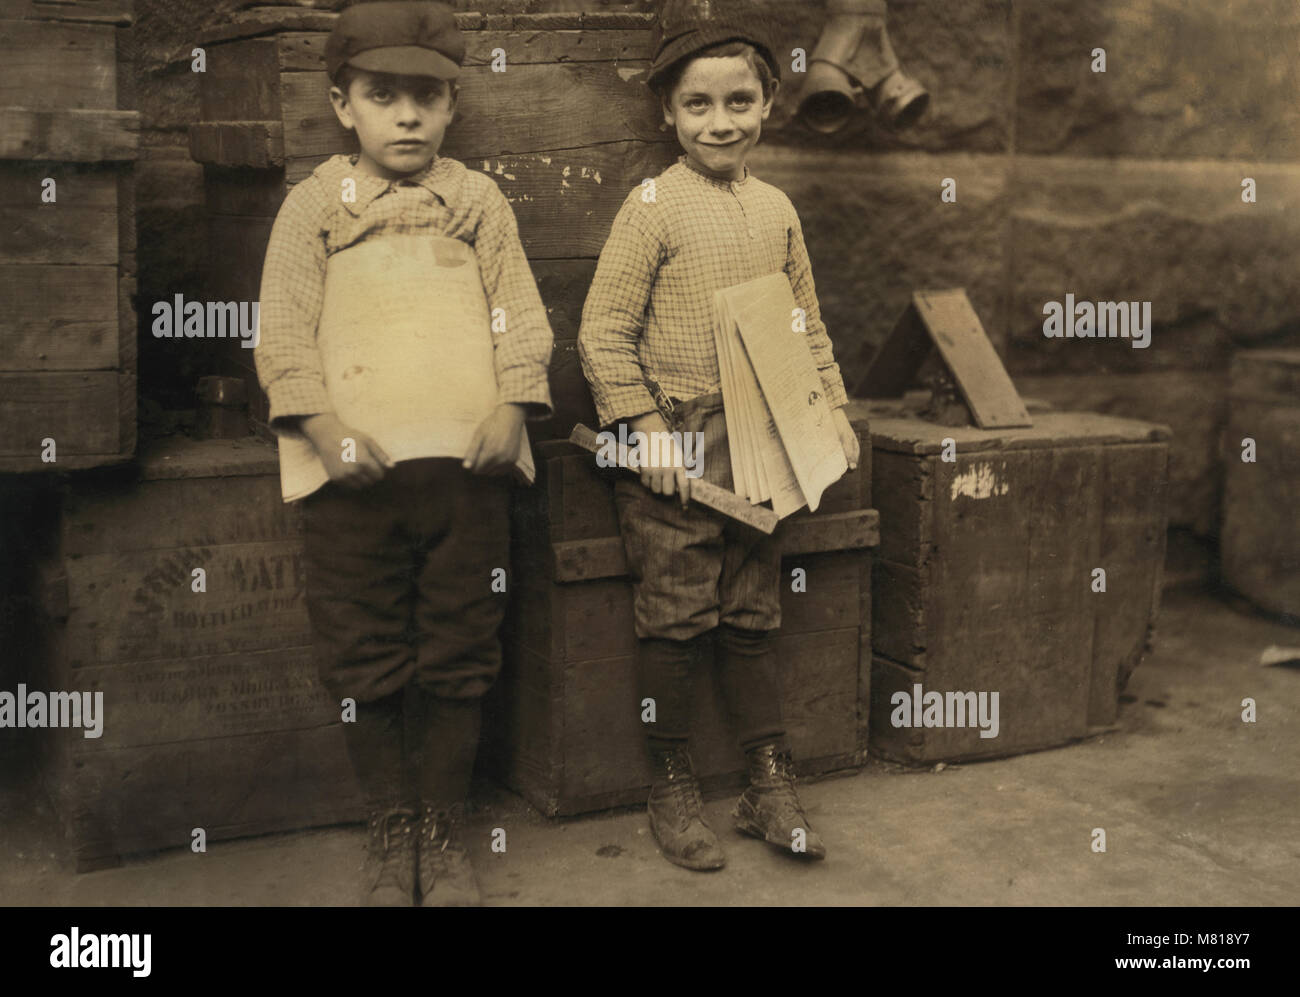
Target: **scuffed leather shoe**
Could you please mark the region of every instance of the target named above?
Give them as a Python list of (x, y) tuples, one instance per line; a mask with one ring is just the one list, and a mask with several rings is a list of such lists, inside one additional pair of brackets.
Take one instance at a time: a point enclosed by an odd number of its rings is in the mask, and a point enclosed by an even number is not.
[(789, 753), (779, 751), (775, 745), (769, 743), (750, 750), (747, 754), (751, 784), (743, 793), (733, 811), (736, 830), (762, 839), (790, 854), (813, 859), (825, 859), (826, 850), (821, 838), (811, 828), (796, 793), (792, 762)]
[(409, 809), (394, 807), (371, 815), (368, 824), (369, 839), (363, 870), (362, 906), (383, 907), (414, 907), (415, 867), (414, 813)]
[(464, 841), (464, 807), (459, 804), (448, 809), (427, 805), (423, 806), (418, 835), (418, 872), (421, 907), (482, 907), (481, 893)]
[(702, 800), (687, 751), (683, 747), (650, 752), (655, 770), (655, 779), (648, 802), (648, 812), (651, 829), (666, 859), (674, 864), (693, 870), (713, 870), (725, 866), (725, 856), (715, 833), (704, 818)]

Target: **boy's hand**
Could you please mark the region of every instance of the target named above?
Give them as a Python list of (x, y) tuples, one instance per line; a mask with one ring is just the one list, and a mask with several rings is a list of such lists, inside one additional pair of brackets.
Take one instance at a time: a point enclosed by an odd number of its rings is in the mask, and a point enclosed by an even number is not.
[[(691, 479), (686, 475), (681, 453), (675, 453), (677, 466), (644, 466), (638, 469), (642, 485), (654, 493), (665, 496), (679, 495), (683, 509), (689, 504)], [(659, 412), (655, 411), (630, 420), (629, 431), (645, 433), (648, 451), (643, 458), (649, 462), (651, 455), (657, 454), (659, 449), (654, 442), (654, 433), (670, 433), (667, 424)]]
[(860, 445), (858, 437), (849, 420), (845, 410), (841, 407), (833, 410), (834, 424), (850, 470), (856, 470), (860, 456)]
[[(367, 435), (348, 427), (331, 412), (305, 417), (300, 422), (300, 428), (311, 442), (326, 469), (331, 481), (350, 489), (360, 489), (378, 482), (395, 464), (377, 443)], [(348, 449), (354, 460), (343, 460), (345, 439), (351, 439), (354, 445)]]
[(523, 406), (511, 403), (502, 403), (476, 429), (470, 443), (462, 466), (476, 474), (496, 474), (508, 472), (514, 465), (519, 456), (526, 411)]

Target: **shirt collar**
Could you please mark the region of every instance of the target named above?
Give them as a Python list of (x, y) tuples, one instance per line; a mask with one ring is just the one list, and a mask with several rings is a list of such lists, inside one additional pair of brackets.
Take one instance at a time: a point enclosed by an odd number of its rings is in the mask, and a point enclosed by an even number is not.
[(419, 173), (392, 182), (357, 169), (357, 154), (351, 156), (339, 155), (329, 162), (332, 173), (336, 174), (335, 179), (350, 178), (356, 181), (356, 199), (342, 202), (349, 212), (358, 217), (371, 202), (397, 184), (403, 182), (411, 182), (423, 187), (446, 204), (450, 204), (454, 191), (452, 161), (438, 155)]
[(683, 155), (678, 158), (678, 163), (682, 165), (694, 175), (717, 186), (727, 187), (743, 185), (751, 178), (751, 172), (746, 164), (744, 176), (741, 180), (735, 181), (723, 180), (706, 173), (699, 169), (690, 159), (687, 155)]

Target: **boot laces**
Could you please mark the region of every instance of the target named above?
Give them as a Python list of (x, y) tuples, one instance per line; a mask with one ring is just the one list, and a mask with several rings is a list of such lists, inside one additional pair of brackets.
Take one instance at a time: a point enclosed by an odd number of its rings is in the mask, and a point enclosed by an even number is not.
[(414, 816), (411, 811), (399, 808), (387, 812), (376, 818), (381, 846), (381, 876), (397, 877), (397, 871), (402, 864), (402, 849), (394, 846), (400, 844), (400, 838), (410, 833), (409, 826), (403, 831), (402, 826)]
[(699, 816), (703, 809), (703, 803), (698, 784), (694, 776), (688, 760), (675, 754), (668, 757), (666, 766), (668, 783), (677, 804), (686, 817)]
[(451, 811), (435, 810), (431, 808), (425, 811), (422, 821), (422, 836), (426, 844), (435, 847), (440, 854), (447, 852), (449, 848), (453, 851), (463, 850), (458, 833), (460, 828), (461, 818)]

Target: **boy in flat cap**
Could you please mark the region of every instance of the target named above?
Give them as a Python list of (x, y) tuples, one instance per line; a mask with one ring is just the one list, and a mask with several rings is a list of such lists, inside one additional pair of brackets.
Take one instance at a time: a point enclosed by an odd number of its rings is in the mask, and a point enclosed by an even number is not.
[[(324, 484), (303, 498), (308, 607), (322, 683), (342, 704), (346, 744), (370, 811), (363, 903), (386, 906), (478, 904), (479, 892), (462, 837), (465, 803), (479, 739), (481, 699), (497, 677), (502, 657), (498, 632), (506, 605), (499, 578), (509, 562), (508, 470), (531, 462), (523, 423), (552, 413), (546, 373), (554, 339), (506, 199), (491, 179), (437, 153), (454, 112), (465, 44), (449, 8), (433, 2), (379, 2), (352, 6), (341, 14), (325, 48), (331, 100), (340, 122), (358, 135), (360, 154), (330, 158), (290, 192), (275, 221), (264, 263), (257, 370), (270, 402), (270, 426), (278, 434), (286, 501), (298, 497), (287, 485), (292, 462), (304, 447)], [(485, 407), (472, 421), (451, 406), (458, 380), (474, 377), (463, 357), (482, 362), (488, 390), (472, 392)], [(370, 412), (410, 418), (405, 444), (394, 446), (365, 429)], [(331, 351), (339, 344), (351, 351), (345, 372), (337, 376)], [(447, 317), (454, 306), (482, 320), (466, 323)], [(430, 287), (459, 287), (458, 300)]]
[[(679, 162), (629, 195), (614, 222), (586, 302), (579, 339), (580, 357), (604, 427), (626, 420), (630, 432), (703, 432), (704, 479), (734, 489), (715, 342), (713, 297), (717, 291), (774, 273), (787, 274), (797, 303), (805, 311), (808, 340), (849, 466), (856, 467), (859, 443), (841, 406), (848, 401), (819, 308), (798, 215), (786, 195), (751, 175), (745, 163), (771, 110), (781, 72), (752, 9), (719, 0), (669, 1), (661, 19), (661, 37), (649, 82), (661, 99), (663, 114), (685, 151)], [(694, 708), (692, 669), (707, 641), (712, 639), (723, 692), (748, 761), (750, 781), (733, 814), (737, 829), (805, 858), (824, 858), (825, 849), (798, 802), (781, 706), (781, 681), (769, 634), (780, 626), (780, 533), (769, 536), (689, 502), (689, 481), (678, 467), (644, 467), (639, 480), (625, 475), (615, 484), (621, 529), (633, 584), (639, 694), (656, 703), (656, 722), (646, 726), (655, 779), (648, 806), (650, 825), (667, 860), (691, 869), (717, 869), (726, 861), (717, 837), (706, 820), (687, 748)]]

